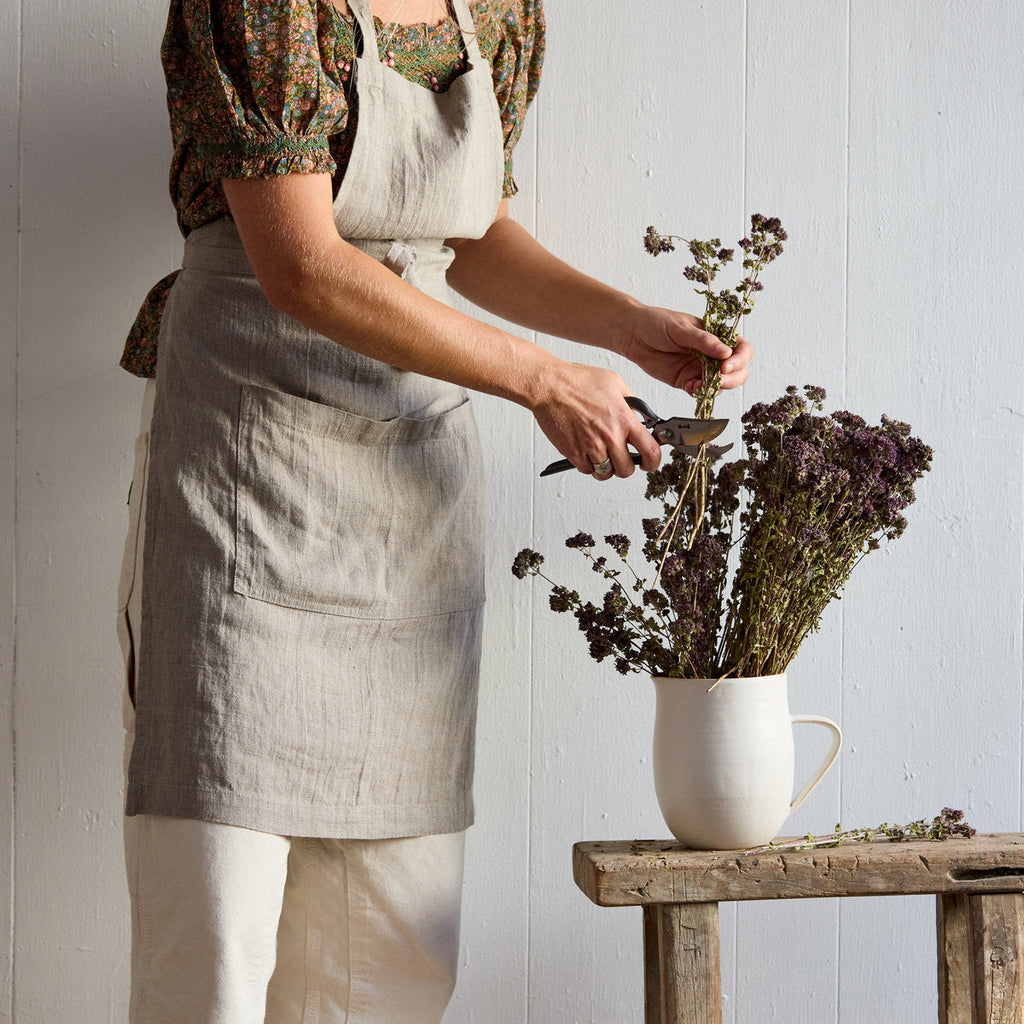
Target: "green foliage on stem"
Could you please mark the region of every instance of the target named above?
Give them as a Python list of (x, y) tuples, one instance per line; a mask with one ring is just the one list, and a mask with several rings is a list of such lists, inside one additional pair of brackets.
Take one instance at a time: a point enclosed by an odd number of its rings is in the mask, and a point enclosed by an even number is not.
[[(755, 294), (764, 288), (758, 277), (762, 270), (783, 252), (782, 242), (788, 237), (778, 218), (756, 214), (751, 217), (751, 233), (737, 243), (743, 253), (744, 277), (736, 287), (716, 290), (712, 286), (718, 275), (734, 258), (735, 250), (724, 248), (719, 238), (703, 241), (686, 239), (673, 235), (662, 235), (652, 226), (648, 227), (644, 240), (645, 249), (653, 256), (674, 250), (676, 240), (686, 243), (694, 262), (684, 269), (684, 277), (695, 283), (695, 291), (705, 299), (705, 308), (702, 318), (703, 328), (733, 348), (738, 344), (738, 329), (742, 318), (753, 311)], [(704, 372), (704, 383), (694, 396), (697, 403), (696, 418), (710, 418), (721, 386), (720, 361), (701, 355)]]

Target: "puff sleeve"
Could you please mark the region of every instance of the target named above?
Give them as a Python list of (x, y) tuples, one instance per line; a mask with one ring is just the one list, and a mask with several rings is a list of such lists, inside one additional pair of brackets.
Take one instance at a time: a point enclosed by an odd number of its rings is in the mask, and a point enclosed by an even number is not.
[(527, 110), (539, 87), (545, 44), (545, 21), (541, 0), (515, 0), (502, 6), (501, 0), (489, 0), (497, 9), (492, 17), (483, 22), (486, 27), (481, 29), (481, 46), (492, 65), (495, 91), (499, 106), (504, 134), (505, 171), (503, 194), (507, 197), (515, 195), (518, 190), (513, 174), (512, 161), (513, 150), (521, 135)]
[(293, 172), (334, 172), (327, 138), (345, 128), (348, 112), (343, 75), (332, 54), (330, 0), (173, 0), (161, 53), (168, 85), (168, 103), (176, 147), (191, 146), (207, 180), (223, 177), (265, 177)]

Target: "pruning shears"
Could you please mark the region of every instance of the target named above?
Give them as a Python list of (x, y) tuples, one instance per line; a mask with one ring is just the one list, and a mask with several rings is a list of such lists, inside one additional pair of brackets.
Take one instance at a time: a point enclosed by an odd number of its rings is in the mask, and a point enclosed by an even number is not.
[[(721, 446), (711, 446), (706, 444), (722, 433), (729, 421), (725, 419), (697, 419), (684, 417), (660, 418), (642, 399), (629, 395), (624, 400), (639, 416), (645, 427), (649, 429), (656, 440), (663, 445), (667, 444), (690, 457), (696, 457), (703, 449), (706, 455), (712, 459), (718, 458), (732, 448), (732, 444)], [(575, 468), (571, 461), (564, 459), (550, 464), (540, 473), (542, 477)], [(631, 452), (633, 463), (637, 465), (641, 462), (640, 454)]]

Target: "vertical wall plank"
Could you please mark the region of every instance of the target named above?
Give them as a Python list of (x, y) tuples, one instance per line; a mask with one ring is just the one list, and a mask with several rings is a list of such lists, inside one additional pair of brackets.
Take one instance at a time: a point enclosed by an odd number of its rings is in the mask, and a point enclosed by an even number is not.
[(151, 6), (113, 0), (89, 9), (24, 0), (22, 126), (22, 329), (19, 365), (18, 649), (16, 727), (19, 746), (15, 981), (18, 1020), (74, 1020), (87, 1024), (122, 1022), (126, 1012), (127, 905), (121, 848), (121, 666), (113, 627), (117, 576), (123, 544), (131, 446), (137, 429), (140, 386), (116, 367), (121, 344), (148, 286), (180, 262), (173, 216), (165, 194), (170, 148), (158, 54), (162, 15)]
[[(487, 602), (478, 722), (475, 793), (477, 822), (468, 834), (460, 980), (444, 1024), (476, 1024), (484, 1007), (500, 1008), (501, 1020), (510, 1024), (527, 1024), (527, 974), (529, 933), (531, 664), (531, 590), (512, 577), (509, 568), (516, 552), (528, 544), (532, 535), (534, 471), (532, 417), (517, 405), (481, 394), (473, 399), (485, 454), (488, 490), (488, 529)], [(521, 191), (510, 203), (511, 215), (531, 231), (535, 228), (535, 190), (533, 186), (537, 117), (531, 113), (514, 158)], [(463, 301), (457, 306), (522, 336), (521, 329), (486, 316)]]
[[(775, 399), (789, 385), (819, 384), (828, 391), (827, 410), (845, 407), (845, 337), (847, 89), (847, 2), (809, 5), (797, 0), (749, 0), (747, 21), (746, 108), (746, 212), (780, 216), (789, 235), (783, 255), (763, 273), (765, 288), (745, 329), (757, 351), (751, 381), (744, 390), (746, 402)], [(737, 1021), (783, 1019), (809, 1024), (836, 1020), (838, 993), (838, 902), (814, 900), (782, 904), (751, 904), (738, 907)], [(835, 604), (826, 611), (819, 633), (807, 642), (788, 671), (791, 710), (842, 718), (842, 605)], [(840, 770), (838, 765), (783, 828), (786, 835), (830, 831), (840, 816)], [(795, 730), (798, 778), (807, 778), (827, 748), (823, 731), (802, 725)]]
[(13, 3), (0, 8), (0, 133), (0, 279), (0, 665), (0, 895), (0, 946), (4, 953), (0, 976), (0, 1021), (12, 1021), (13, 959), (14, 812), (14, 744), (12, 712), (15, 664), (15, 585), (17, 376), (19, 265), (18, 261), (20, 77), (20, 8)]
[[(651, 259), (640, 244), (647, 224), (696, 237), (742, 229), (743, 2), (730, 0), (712, 5), (658, 3), (628, 6), (603, 4), (584, 15), (574, 5), (548, 3), (549, 47), (540, 103), (538, 230), (542, 242), (586, 271), (657, 304), (692, 310), (698, 306), (690, 284), (683, 279), (684, 252)], [(571, 618), (550, 612), (544, 588), (537, 588), (534, 630), (535, 673), (532, 824), (530, 1005), (533, 1022), (553, 1018), (609, 1024), (642, 1018), (643, 997), (639, 915), (590, 907), (572, 883), (570, 845), (578, 839), (668, 835), (655, 801), (650, 763), (654, 691), (647, 678), (618, 676), (608, 663), (593, 664)], [(638, 539), (641, 517), (650, 513), (641, 476), (600, 486), (574, 472), (537, 483), (534, 546), (547, 556), (553, 576), (593, 595), (596, 578), (562, 542), (581, 528), (596, 535), (626, 531)], [(693, 403), (602, 352), (584, 352), (551, 340), (560, 356), (614, 366), (655, 409), (686, 414)], [(732, 996), (732, 909), (722, 919), (726, 989)], [(739, 413), (739, 396), (727, 396), (720, 402), (725, 416)], [(551, 457), (541, 439), (538, 467)]]
[[(1024, 125), (1012, 111), (1024, 96), (1024, 13), (1018, 4), (947, 4), (939, 18), (930, 4), (853, 0), (851, 21), (848, 405), (874, 421), (883, 411), (906, 421), (935, 449), (934, 469), (922, 483), (905, 537), (858, 568), (845, 599), (844, 721), (849, 746), (843, 769), (843, 816), (851, 825), (934, 815), (944, 805), (963, 807), (976, 828), (994, 831), (1014, 829), (1020, 820), (1021, 696), (1021, 481), (1024, 377), (1018, 328), (1004, 318), (1019, 293), (1019, 232), (1024, 202), (1010, 169), (1024, 150)], [(893, 1018), (911, 1024), (935, 1019), (933, 961), (919, 938), (933, 917), (931, 901), (847, 901), (842, 908), (841, 1019)]]

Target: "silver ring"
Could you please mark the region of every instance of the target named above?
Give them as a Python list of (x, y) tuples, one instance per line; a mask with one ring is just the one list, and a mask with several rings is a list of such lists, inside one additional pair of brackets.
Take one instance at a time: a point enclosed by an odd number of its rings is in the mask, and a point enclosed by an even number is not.
[(607, 459), (600, 463), (592, 463), (593, 474), (596, 476), (606, 476), (612, 473), (612, 465), (610, 459)]

